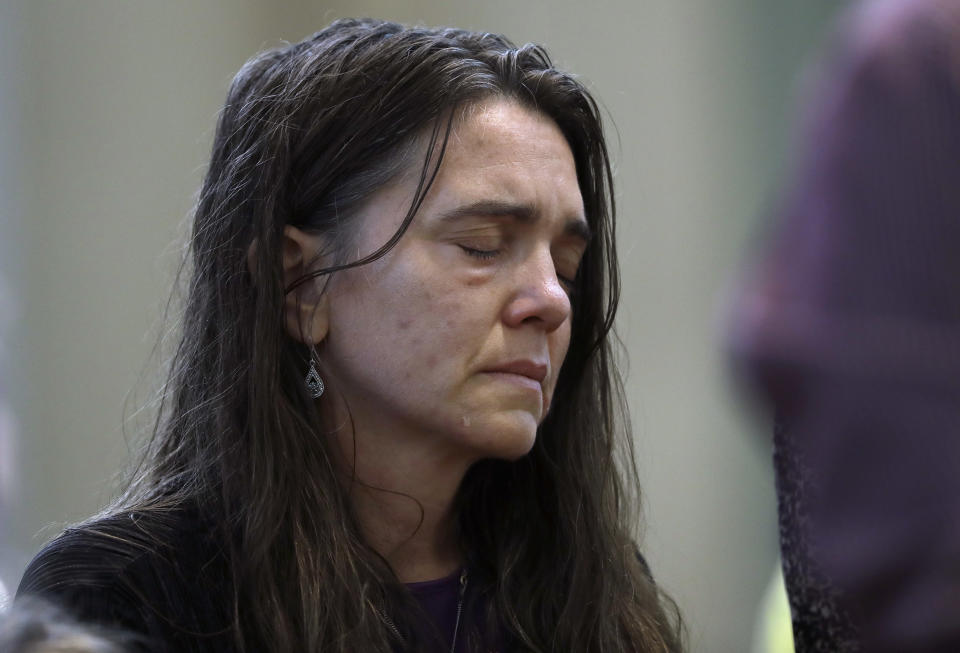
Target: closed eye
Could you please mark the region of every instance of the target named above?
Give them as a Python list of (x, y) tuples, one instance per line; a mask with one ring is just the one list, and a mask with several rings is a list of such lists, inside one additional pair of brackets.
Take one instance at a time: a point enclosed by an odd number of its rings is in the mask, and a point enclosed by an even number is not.
[(575, 293), (576, 289), (576, 283), (575, 279), (570, 278), (558, 275), (558, 280), (565, 290), (568, 296), (572, 297)]
[(470, 247), (461, 244), (459, 247), (467, 254), (473, 257), (483, 260), (489, 260), (494, 258), (500, 254), (501, 249), (482, 249)]
[(579, 275), (579, 271), (582, 255), (582, 249), (564, 247), (554, 251), (554, 265), (556, 272), (558, 281), (563, 285), (568, 295), (573, 295), (576, 288), (576, 280)]

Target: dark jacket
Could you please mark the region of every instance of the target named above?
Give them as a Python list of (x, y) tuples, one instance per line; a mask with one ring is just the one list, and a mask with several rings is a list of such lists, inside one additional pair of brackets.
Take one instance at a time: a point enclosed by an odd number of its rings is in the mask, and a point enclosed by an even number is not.
[(212, 529), (193, 511), (121, 514), (69, 530), (48, 544), (27, 567), (16, 597), (33, 596), (57, 605), (81, 622), (119, 631), (133, 636), (136, 649), (150, 652), (221, 653), (233, 651), (231, 586), (226, 558)]
[[(237, 610), (228, 553), (222, 548), (223, 536), (197, 508), (180, 508), (175, 510), (117, 514), (68, 530), (48, 544), (26, 568), (16, 598), (33, 597), (52, 604), (83, 625), (116, 632), (135, 650), (153, 653), (229, 653), (237, 650), (235, 619), (243, 620), (242, 611)], [(407, 647), (422, 653), (428, 649), (449, 651), (448, 637), (458, 629), (457, 651), (466, 650), (468, 625), (479, 624), (485, 604), (474, 590), (463, 600), (458, 575), (448, 579), (408, 585), (407, 589), (423, 611), (411, 613), (418, 620), (414, 629), (405, 628), (408, 637), (420, 637), (418, 641), (408, 640)], [(486, 639), (484, 650), (506, 651), (511, 649), (499, 635)], [(273, 650), (246, 642), (248, 651)], [(466, 608), (458, 625), (457, 615), (461, 606)], [(396, 643), (398, 652), (405, 645)]]

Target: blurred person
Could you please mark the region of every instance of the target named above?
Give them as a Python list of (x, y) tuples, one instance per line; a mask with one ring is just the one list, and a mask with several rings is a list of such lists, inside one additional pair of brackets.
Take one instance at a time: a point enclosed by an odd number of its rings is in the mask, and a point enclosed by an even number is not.
[(848, 11), (820, 71), (800, 134), (800, 156), (773, 232), (735, 308), (734, 346), (741, 364), (776, 408), (775, 455), (783, 564), (798, 652), (960, 652), (960, 3), (955, 0), (878, 0), (856, 4)]
[(679, 617), (653, 581), (634, 541), (638, 480), (610, 336), (619, 294), (611, 168), (596, 102), (574, 77), (554, 68), (543, 48), (515, 47), (502, 36), (449, 29), (410, 28), (374, 20), (342, 20), (301, 42), (270, 50), (250, 60), (233, 80), (215, 135), (212, 157), (195, 212), (181, 340), (171, 363), (161, 414), (145, 455), (124, 495), (101, 515), (62, 534), (33, 559), (17, 595), (45, 597), (83, 621), (128, 629), (157, 651), (681, 651)]
[(117, 632), (108, 633), (82, 626), (74, 622), (61, 611), (44, 602), (35, 600), (24, 600), (8, 610), (0, 611), (0, 653), (123, 653), (125, 644), (130, 640)]

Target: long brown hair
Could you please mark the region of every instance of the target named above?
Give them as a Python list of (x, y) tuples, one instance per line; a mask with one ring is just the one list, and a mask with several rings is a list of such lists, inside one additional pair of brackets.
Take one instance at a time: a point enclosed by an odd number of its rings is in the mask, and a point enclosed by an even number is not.
[[(576, 279), (570, 348), (559, 376), (551, 412), (540, 427), (532, 453), (515, 462), (481, 461), (468, 471), (458, 496), (459, 534), (471, 573), (471, 598), (488, 606), (487, 624), (474, 624), (473, 642), (488, 625), (527, 651), (680, 651), (679, 618), (649, 578), (632, 538), (639, 494), (631, 441), (610, 341), (619, 294), (611, 172), (598, 107), (579, 80), (554, 68), (542, 47), (516, 47), (502, 36), (449, 29), (412, 28), (375, 20), (341, 20), (302, 42), (265, 52), (249, 61), (235, 77), (219, 120), (210, 163), (195, 212), (190, 248), (189, 279), (179, 344), (173, 357), (157, 425), (140, 468), (117, 508), (147, 510), (186, 504), (197, 505), (220, 526), (230, 555), (237, 645), (248, 650), (390, 652), (391, 636), (380, 615), (410, 609), (410, 601), (388, 565), (363, 540), (338, 472), (334, 445), (322, 430), (318, 404), (308, 397), (302, 382), (308, 351), (286, 335), (283, 320), (284, 287), (279, 244), (286, 224), (326, 235), (336, 248), (337, 264), (317, 274), (363, 264), (385, 253), (404, 234), (441, 163), (443, 149), (458, 111), (488, 97), (506, 97), (546, 114), (560, 127), (573, 152), (586, 215), (594, 234)], [(376, 189), (413, 164), (420, 166), (420, 186), (401, 228), (377, 253), (359, 262), (345, 257), (355, 211)], [(427, 134), (427, 159), (416, 162), (417, 142)], [(258, 253), (253, 271), (247, 269), (246, 253), (255, 240)]]

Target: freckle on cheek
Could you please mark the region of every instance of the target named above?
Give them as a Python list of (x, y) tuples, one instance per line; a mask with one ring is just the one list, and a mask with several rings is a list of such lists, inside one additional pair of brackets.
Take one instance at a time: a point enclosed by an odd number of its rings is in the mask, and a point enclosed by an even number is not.
[(408, 330), (411, 325), (411, 321), (406, 319), (400, 319), (397, 324), (398, 331), (403, 331)]

